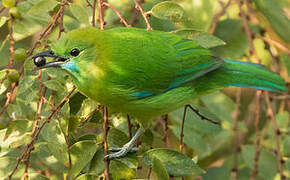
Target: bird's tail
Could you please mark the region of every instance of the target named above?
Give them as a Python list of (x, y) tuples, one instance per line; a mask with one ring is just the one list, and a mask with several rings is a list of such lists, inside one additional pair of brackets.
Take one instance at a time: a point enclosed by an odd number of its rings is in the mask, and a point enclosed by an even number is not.
[(227, 74), (226, 80), (227, 86), (232, 86), (245, 87), (252, 88), (269, 91), (279, 92), (284, 91), (288, 91), (288, 89), (285, 85), (285, 81), (278, 75), (272, 72), (267, 69), (262, 65), (246, 62), (237, 61), (229, 60), (225, 60), (225, 64), (222, 66), (221, 70), (225, 72), (225, 74)]
[(225, 60), (224, 64), (220, 67), (212, 71), (201, 77), (196, 81), (194, 81), (192, 85), (195, 89), (195, 92), (200, 95), (207, 94), (211, 92), (231, 86), (245, 87), (264, 90), (277, 92), (288, 91), (288, 89), (285, 85), (285, 81), (278, 75), (270, 71), (261, 65), (247, 62), (236, 61), (230, 60)]

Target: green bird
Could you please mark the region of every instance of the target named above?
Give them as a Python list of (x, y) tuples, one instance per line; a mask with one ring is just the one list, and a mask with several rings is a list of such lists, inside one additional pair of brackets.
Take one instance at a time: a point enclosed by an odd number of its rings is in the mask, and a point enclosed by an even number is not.
[[(95, 28), (84, 28), (71, 31), (64, 35), (61, 39), (51, 46), (51, 50), (37, 54), (33, 58), (35, 63), (39, 68), (58, 67), (68, 72), (71, 76), (78, 90), (88, 97), (103, 105), (107, 106), (114, 111), (125, 113), (134, 116), (138, 121), (141, 126), (132, 139), (121, 148), (117, 148), (118, 152), (111, 154), (106, 157), (110, 159), (121, 157), (131, 150), (138, 137), (143, 133), (145, 128), (149, 126), (151, 120), (155, 117), (167, 113), (192, 102), (192, 99), (197, 98), (205, 94), (232, 86), (246, 87), (270, 91), (279, 92), (288, 90), (283, 79), (274, 73), (267, 70), (264, 66), (247, 62), (243, 62), (230, 60), (224, 60), (213, 55), (209, 50), (202, 47), (196, 42), (191, 40), (185, 39), (175, 34), (153, 30), (149, 31), (143, 29), (133, 28), (115, 28), (103, 31)], [(53, 57), (57, 60), (46, 63), (44, 57)]]

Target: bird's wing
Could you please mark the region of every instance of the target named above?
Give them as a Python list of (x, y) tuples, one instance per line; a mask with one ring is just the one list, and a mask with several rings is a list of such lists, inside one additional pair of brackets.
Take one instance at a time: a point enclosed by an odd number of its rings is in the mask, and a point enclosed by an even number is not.
[[(132, 90), (131, 95), (137, 98), (145, 98), (157, 94), (165, 92), (178, 87), (186, 85), (209, 72), (214, 70), (221, 66), (224, 62), (224, 61), (212, 55), (210, 51), (202, 47), (197, 43), (191, 40), (181, 38), (180, 36), (174, 34), (157, 31), (149, 31), (132, 28), (120, 28), (117, 32), (113, 44), (117, 47), (115, 52), (111, 54), (117, 54), (118, 60), (114, 61), (116, 67), (123, 67), (121, 68), (116, 68), (114, 72), (119, 71), (117, 82), (121, 82), (128, 89)], [(124, 48), (120, 48), (120, 46), (124, 46)]]

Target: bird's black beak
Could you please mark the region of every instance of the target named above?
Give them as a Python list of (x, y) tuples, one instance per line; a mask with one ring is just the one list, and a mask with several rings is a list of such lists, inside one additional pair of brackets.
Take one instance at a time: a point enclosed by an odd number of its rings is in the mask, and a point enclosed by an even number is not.
[[(47, 50), (49, 51), (42, 52), (31, 57), (34, 61), (34, 64), (40, 69), (51, 67), (59, 67), (68, 59), (66, 58), (60, 57), (54, 54), (55, 53), (51, 50)], [(46, 58), (44, 57), (51, 57), (55, 59), (55, 61), (50, 62), (46, 62)]]

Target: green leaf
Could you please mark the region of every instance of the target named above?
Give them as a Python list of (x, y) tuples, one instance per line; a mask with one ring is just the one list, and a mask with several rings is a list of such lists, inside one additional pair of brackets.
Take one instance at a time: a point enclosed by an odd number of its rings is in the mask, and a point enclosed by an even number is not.
[(31, 139), (29, 131), (30, 133), (32, 129), (32, 121), (22, 120), (13, 120), (15, 121), (11, 121), (7, 129), (4, 138), (3, 136), (3, 140), (5, 144), (2, 145), (2, 147), (7, 147), (7, 146), (11, 148), (16, 147), (18, 147), (26, 143), (29, 143)]
[(29, 175), (29, 180), (48, 180), (50, 179), (45, 176), (41, 174), (37, 173), (29, 173), (28, 177)]
[(18, 136), (25, 134), (27, 132), (31, 131), (32, 129), (32, 121), (24, 120), (15, 120), (11, 122), (10, 123), (8, 127), (6, 132), (4, 140), (5, 139), (6, 139), (13, 133), (17, 133), (13, 135), (15, 136), (16, 135), (20, 135)]
[(68, 150), (64, 134), (63, 134), (57, 121), (52, 121), (44, 127), (41, 132), (41, 135), (43, 138), (47, 143), (48, 148), (50, 151), (58, 161), (60, 161), (62, 164), (67, 165), (69, 160), (68, 155)]
[(123, 132), (122, 131), (115, 128), (111, 128), (108, 134), (108, 137), (107, 138), (109, 147), (121, 147), (126, 143), (130, 140), (129, 139), (127, 135)]
[(281, 54), (280, 57), (281, 62), (282, 62), (284, 67), (286, 68), (288, 76), (290, 76), (290, 55), (285, 54)]
[(193, 40), (194, 40), (198, 43), (203, 47), (208, 49), (211, 48), (219, 46), (222, 46), (226, 44), (224, 41), (215, 36), (205, 32), (203, 33), (201, 33), (194, 37)]
[(183, 16), (184, 12), (183, 8), (179, 5), (173, 2), (169, 1), (164, 1), (166, 2), (162, 2), (154, 6), (151, 10), (152, 15), (160, 19), (175, 21), (176, 22), (181, 20)]
[(86, 174), (83, 174), (79, 176), (75, 179), (78, 180), (94, 180), (98, 179), (98, 176)]
[(227, 45), (214, 48), (212, 49), (215, 53), (223, 58), (236, 59), (238, 59), (242, 57), (246, 51), (248, 47), (248, 43), (246, 35), (243, 31), (242, 28), (242, 22), (241, 20), (227, 19), (226, 20), (220, 21), (217, 26), (214, 35), (226, 42), (226, 44)]
[(222, 93), (218, 92), (216, 92), (202, 97), (201, 99), (211, 113), (215, 114), (221, 121), (227, 121), (231, 123), (233, 122), (232, 113), (234, 112), (235, 108), (235, 104), (232, 99), (229, 98), (229, 97)]
[(16, 41), (22, 40), (23, 39), (34, 34), (39, 31), (42, 27), (41, 25), (37, 23), (33, 20), (29, 18), (24, 18), (24, 19), (20, 21), (21, 20), (16, 20), (14, 24), (14, 32), (13, 36)]
[(63, 85), (57, 80), (49, 80), (42, 83), (48, 88), (52, 90), (59, 91), (64, 91), (65, 89)]
[(205, 180), (229, 180), (231, 176), (231, 172), (229, 168), (226, 166), (220, 166), (222, 167), (217, 167), (209, 168), (206, 173), (202, 175), (202, 179)]
[(6, 23), (9, 18), (5, 16), (1, 16), (3, 17), (0, 17), (0, 28)]
[(186, 13), (186, 17), (185, 21), (182, 22), (183, 27), (194, 28), (196, 28), (204, 31), (208, 31), (212, 23), (213, 16), (214, 16), (216, 12), (215, 12), (218, 6), (218, 1), (216, 0), (197, 0), (193, 1), (191, 0), (188, 0), (184, 1), (178, 1), (179, 4), (185, 9)]
[[(14, 157), (1, 157), (0, 160), (0, 178), (3, 179), (9, 179), (7, 178), (9, 174), (14, 168), (17, 162), (16, 158)], [(20, 178), (23, 174), (24, 172), (24, 168), (23, 164), (19, 164), (21, 165), (19, 166), (17, 172), (16, 170), (16, 174), (13, 177), (13, 178), (18, 177), (20, 180)]]
[(10, 83), (8, 79), (4, 80), (4, 81), (0, 86), (0, 95), (4, 93), (4, 91), (5, 93), (8, 87), (9, 87)]
[(289, 41), (290, 43), (290, 38), (289, 34), (290, 30), (290, 20), (283, 12), (282, 8), (280, 8), (278, 3), (274, 0), (254, 0), (254, 2), (258, 10), (262, 12), (262, 13), (267, 19), (270, 23), (273, 28), (280, 37), (288, 43)]
[(157, 158), (161, 161), (169, 175), (178, 176), (184, 176), (200, 174), (204, 172), (202, 169), (197, 166), (193, 160), (181, 153), (177, 151), (169, 149), (157, 148), (159, 149), (154, 149), (150, 150), (145, 153), (144, 152), (143, 159), (144, 161), (147, 165), (152, 166), (153, 164), (153, 158)]
[(222, 46), (226, 44), (225, 42), (217, 37), (206, 32), (203, 32), (195, 29), (191, 29), (187, 28), (188, 29), (181, 29), (176, 31), (176, 34), (180, 35), (185, 38), (194, 40), (195, 41), (200, 45), (203, 47), (208, 49), (211, 48), (219, 46)]
[(82, 95), (82, 94), (78, 92), (76, 93), (71, 97), (70, 96), (69, 102), (70, 110), (70, 114), (73, 115), (77, 114), (81, 107), (84, 100), (85, 98), (86, 100), (86, 96)]
[(169, 176), (166, 170), (161, 161), (157, 158), (153, 156), (152, 164), (152, 168), (156, 175), (158, 180), (169, 180)]
[(93, 158), (90, 163), (89, 172), (91, 174), (99, 175), (104, 172), (105, 168), (104, 159), (104, 151), (103, 147), (99, 147), (93, 157)]
[[(274, 179), (275, 175), (276, 177), (277, 169), (277, 158), (273, 152), (269, 152), (269, 151), (263, 148), (262, 147), (261, 151), (258, 164), (258, 175), (264, 178), (265, 179)], [(242, 156), (244, 160), (251, 169), (254, 167), (254, 161), (255, 147), (252, 145), (244, 145), (242, 148)]]
[(27, 16), (29, 16), (29, 18), (42, 22), (47, 22), (49, 21), (51, 17), (49, 16), (48, 12), (54, 9), (54, 7), (58, 4), (56, 0), (42, 0), (33, 5), (35, 6), (33, 6), (27, 13)]
[(89, 17), (88, 13), (87, 13), (86, 9), (85, 9), (81, 6), (74, 4), (70, 4), (70, 9), (73, 15), (81, 24), (81, 25), (79, 26), (84, 27), (90, 26)]
[(97, 150), (98, 147), (95, 141), (89, 140), (85, 140), (87, 141), (80, 141), (72, 145), (69, 149), (69, 150), (71, 157), (71, 169), (70, 167), (69, 173), (72, 178), (76, 177), (81, 171), (92, 159)]
[(130, 167), (121, 160), (116, 159), (110, 162), (110, 173), (112, 177), (112, 179), (132, 179), (136, 177), (136, 169)]
[(289, 158), (290, 156), (290, 136), (286, 136), (282, 143), (283, 145), (283, 155)]

